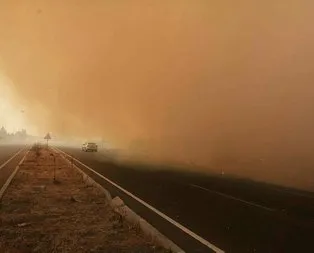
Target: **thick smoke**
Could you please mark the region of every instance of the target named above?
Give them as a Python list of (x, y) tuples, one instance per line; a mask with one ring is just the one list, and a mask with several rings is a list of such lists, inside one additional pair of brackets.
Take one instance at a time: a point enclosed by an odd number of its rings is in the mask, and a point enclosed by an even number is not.
[(314, 123), (314, 85), (314, 60), (313, 1), (282, 0), (268, 1), (181, 1), (177, 0), (169, 1), (34, 1), (0, 0), (0, 70), (14, 83), (17, 96), (27, 107), (29, 118), (43, 133), (49, 131), (62, 136), (102, 137), (116, 146), (145, 151), (156, 159), (184, 161), (210, 168), (214, 171), (234, 174), (314, 189), (313, 177)]

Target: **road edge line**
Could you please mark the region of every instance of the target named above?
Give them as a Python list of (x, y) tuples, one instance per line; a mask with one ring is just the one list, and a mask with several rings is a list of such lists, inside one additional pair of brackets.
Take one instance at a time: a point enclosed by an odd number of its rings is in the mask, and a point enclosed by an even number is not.
[(57, 148), (52, 148), (55, 150), (62, 153), (66, 156), (76, 161), (83, 166), (92, 172), (96, 175), (100, 177), (126, 194), (130, 197), (137, 201), (167, 221), (199, 242), (217, 253), (224, 253), (226, 252), (217, 247), (192, 231), (181, 224), (177, 222), (168, 216), (149, 204), (133, 194), (109, 179), (102, 175), (72, 156), (61, 150)]
[(258, 204), (254, 202), (249, 201), (239, 198), (235, 197), (231, 195), (227, 194), (218, 191), (207, 189), (209, 188), (204, 187), (194, 184), (189, 184), (190, 187), (196, 188), (200, 190), (201, 190), (214, 194), (221, 196), (225, 198), (231, 199), (231, 200), (240, 202), (248, 206), (252, 206), (253, 207), (262, 209), (270, 212), (274, 212), (277, 211), (276, 209), (268, 207)]
[(120, 215), (127, 221), (133, 224), (137, 227), (141, 229), (142, 233), (147, 237), (151, 239), (157, 245), (169, 250), (174, 253), (186, 253), (181, 248), (160, 232), (157, 229), (144, 219), (133, 211), (133, 210), (126, 205), (124, 203), (118, 196), (112, 199), (111, 195), (108, 190), (99, 184), (64, 156), (70, 156), (58, 149), (50, 147), (53, 151), (60, 154), (63, 159), (64, 159), (83, 176), (83, 181), (85, 178), (85, 183), (89, 183), (105, 193), (106, 197), (110, 204), (113, 210)]
[[(27, 150), (27, 151), (16, 167), (7, 180), (0, 190), (0, 200), (1, 202), (5, 192), (9, 186), (19, 169), (20, 165), (23, 163), (29, 152), (29, 150)], [(20, 152), (23, 150), (19, 151)]]
[(11, 161), (25, 149), (26, 148), (22, 148), (17, 152), (5, 162), (1, 165), (0, 166), (0, 170), (3, 168)]

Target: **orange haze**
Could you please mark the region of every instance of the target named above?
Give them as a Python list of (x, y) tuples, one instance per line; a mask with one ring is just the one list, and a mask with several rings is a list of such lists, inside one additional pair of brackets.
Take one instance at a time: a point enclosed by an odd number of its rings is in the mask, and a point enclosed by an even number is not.
[(118, 147), (131, 147), (135, 150), (139, 146), (160, 159), (171, 159), (194, 163), (218, 171), (297, 186), (314, 190), (314, 28), (314, 2), (310, 0), (222, 1), (191, 0), (153, 1), (117, 1), (51, 0), (35, 1), (0, 0), (0, 71), (13, 81), (16, 97), (26, 105), (29, 118), (42, 132), (50, 131), (57, 134), (89, 137), (101, 136)]

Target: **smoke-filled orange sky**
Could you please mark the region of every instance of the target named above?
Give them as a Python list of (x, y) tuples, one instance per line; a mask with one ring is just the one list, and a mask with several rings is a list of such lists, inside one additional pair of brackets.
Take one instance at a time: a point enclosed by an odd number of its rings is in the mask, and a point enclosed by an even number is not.
[(27, 111), (28, 119), (41, 133), (50, 131), (58, 135), (88, 137), (101, 136), (115, 146), (122, 147), (141, 145), (159, 157), (193, 162), (208, 167), (221, 168), (227, 172), (255, 177), (267, 180), (271, 178), (281, 182), (296, 182), (314, 189), (313, 179), (314, 125), (314, 19), (313, 12), (314, 2), (310, 0), (222, 1), (196, 0), (149, 1), (53, 0), (34, 1), (0, 0), (0, 72), (14, 85), (15, 101), (22, 102)]

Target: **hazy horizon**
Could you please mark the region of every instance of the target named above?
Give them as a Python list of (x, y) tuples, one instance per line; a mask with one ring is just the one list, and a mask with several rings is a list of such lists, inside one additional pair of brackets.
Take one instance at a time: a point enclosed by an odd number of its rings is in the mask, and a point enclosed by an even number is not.
[[(253, 2), (249, 0), (216, 2), (200, 0), (194, 1), (97, 1), (92, 3), (87, 1), (13, 1), (0, 1), (0, 88), (9, 87), (10, 98), (0, 96), (0, 102), (11, 107), (0, 118), (12, 127), (19, 124), (27, 126), (31, 132), (42, 135), (49, 131), (60, 137), (102, 138), (115, 147), (122, 147), (131, 151), (148, 153), (154, 160), (176, 160), (230, 174), (314, 190), (314, 137), (312, 133), (314, 124), (314, 85), (314, 35), (312, 26), (314, 19), (312, 13), (314, 3), (310, 1), (273, 1)], [(21, 117), (20, 109), (26, 110)]]

